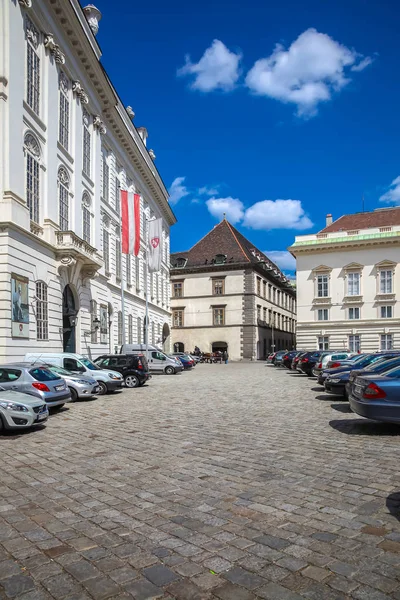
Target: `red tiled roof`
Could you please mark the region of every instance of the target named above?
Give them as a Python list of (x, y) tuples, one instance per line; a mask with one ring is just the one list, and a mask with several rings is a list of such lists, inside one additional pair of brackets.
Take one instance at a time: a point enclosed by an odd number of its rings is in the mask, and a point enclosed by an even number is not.
[(352, 230), (365, 229), (379, 227), (384, 227), (400, 225), (400, 207), (395, 207), (393, 208), (379, 209), (369, 212), (364, 212), (347, 215), (342, 216), (331, 224), (320, 231), (319, 233), (326, 233)]

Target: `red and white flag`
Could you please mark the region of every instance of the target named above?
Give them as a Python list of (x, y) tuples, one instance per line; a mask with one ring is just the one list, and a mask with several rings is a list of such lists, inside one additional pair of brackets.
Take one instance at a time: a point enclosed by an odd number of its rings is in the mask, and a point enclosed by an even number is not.
[(148, 236), (149, 247), (148, 256), (148, 269), (150, 273), (160, 271), (161, 269), (161, 265), (162, 229), (162, 218), (149, 221)]
[(140, 248), (140, 195), (125, 190), (121, 190), (121, 209), (122, 231), (122, 254), (132, 254), (136, 256), (138, 255)]

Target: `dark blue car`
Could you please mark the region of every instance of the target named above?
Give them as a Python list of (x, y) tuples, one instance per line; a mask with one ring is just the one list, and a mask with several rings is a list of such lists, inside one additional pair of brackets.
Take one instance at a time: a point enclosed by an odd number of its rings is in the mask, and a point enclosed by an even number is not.
[(357, 414), (366, 418), (378, 421), (400, 423), (400, 367), (396, 367), (382, 375), (366, 375), (357, 377), (351, 386), (349, 400), (351, 409)]
[(348, 370), (329, 377), (325, 380), (325, 390), (330, 393), (336, 394), (348, 398), (350, 390), (350, 385), (355, 379), (358, 376), (374, 374), (381, 374), (394, 368), (395, 367), (400, 366), (400, 353), (394, 353), (379, 357), (380, 359), (370, 364), (370, 365), (363, 369), (359, 367), (350, 371)]

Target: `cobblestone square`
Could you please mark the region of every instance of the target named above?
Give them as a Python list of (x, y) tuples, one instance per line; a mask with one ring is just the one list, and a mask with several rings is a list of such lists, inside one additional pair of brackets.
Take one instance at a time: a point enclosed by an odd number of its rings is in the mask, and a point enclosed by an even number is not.
[(400, 427), (365, 421), (350, 413), (347, 403), (323, 393), (314, 380), (260, 363), (198, 366), (189, 374), (153, 377), (148, 386), (84, 402), (77, 402), (50, 418), (45, 428), (27, 433), (1, 436), (0, 513), (0, 598), (73, 600), (106, 599), (249, 600), (343, 599), (369, 600), (400, 599), (400, 480), (399, 469)]

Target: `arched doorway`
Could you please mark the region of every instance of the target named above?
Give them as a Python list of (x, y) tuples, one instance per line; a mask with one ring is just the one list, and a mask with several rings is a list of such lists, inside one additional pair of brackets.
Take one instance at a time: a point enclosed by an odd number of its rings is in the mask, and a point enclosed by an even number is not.
[(212, 352), (223, 352), (228, 349), (228, 344), (225, 342), (222, 341), (212, 342)]
[(176, 342), (175, 344), (174, 342), (174, 352), (184, 352), (184, 343), (180, 342)]
[(162, 330), (162, 346), (164, 350), (164, 351), (168, 353), (170, 349), (170, 343), (169, 339), (170, 333), (170, 329), (168, 323), (164, 323)]
[(75, 297), (71, 288), (70, 285), (66, 285), (63, 292), (63, 351), (75, 353), (76, 351), (76, 329), (78, 309), (76, 308)]

